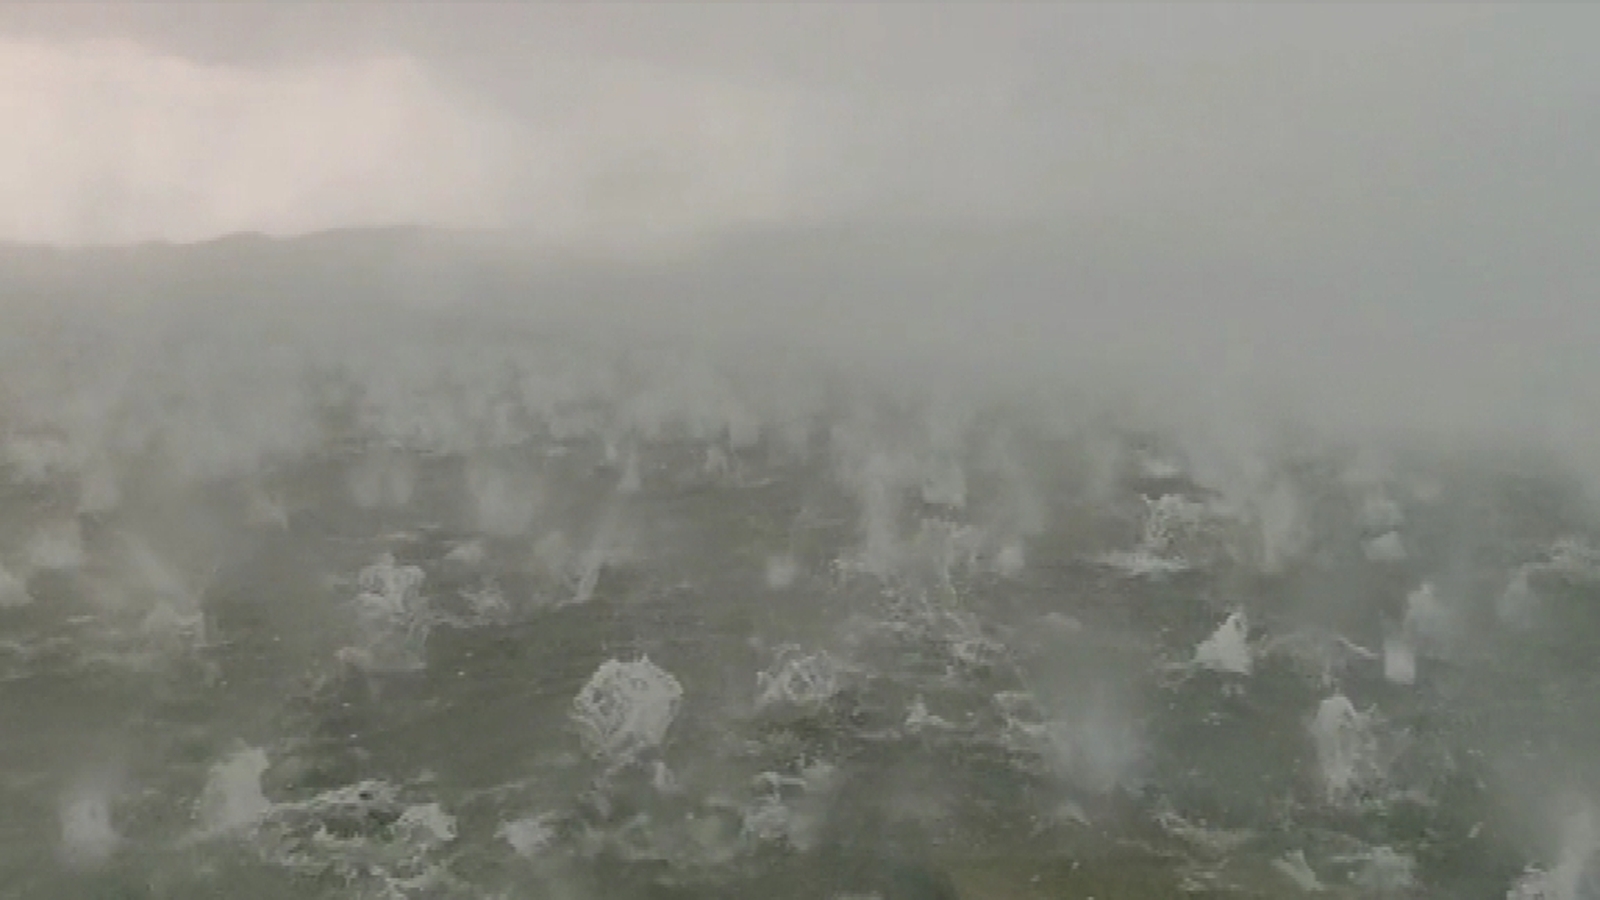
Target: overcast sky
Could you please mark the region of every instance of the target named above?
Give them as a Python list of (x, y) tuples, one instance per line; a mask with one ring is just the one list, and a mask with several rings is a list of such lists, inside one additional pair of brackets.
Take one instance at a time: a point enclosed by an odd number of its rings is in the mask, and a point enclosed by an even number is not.
[[(1501, 7), (1442, 4), (1115, 5), (663, 3), (653, 4), (0, 4), (0, 239), (67, 243), (199, 239), (244, 229), (275, 234), (401, 222), (513, 228), (541, 242), (654, 247), (759, 228), (862, 221), (985, 228), (1032, 221), (1092, 259), (1076, 278), (1041, 268), (1028, 305), (975, 291), (942, 307), (978, 323), (993, 304), (999, 331), (1100, 320), (1104, 334), (1262, 359), (1318, 359), (1324, 382), (1360, 374), (1378, 392), (1405, 359), (1420, 383), (1476, 384), (1455, 401), (1479, 404), (1479, 389), (1514, 394), (1560, 382), (1568, 394), (1600, 391), (1600, 300), (1600, 162), (1600, 13), (1583, 4)], [(1041, 312), (1038, 296), (1100, 296)], [(1351, 363), (1388, 354), (1389, 368)]]
[(1097, 6), (1074, 4), (495, 4), (9, 4), (0, 11), (0, 237), (42, 241), (190, 239), (243, 228), (276, 232), (399, 221), (528, 226), (561, 235), (627, 230), (652, 234), (846, 215), (1047, 216), (1165, 231), (1256, 247), (1299, 240), (1367, 244), (1444, 228), (1473, 241), (1514, 229), (1566, 227), (1600, 200), (1590, 168), (1600, 137), (1600, 58), (1590, 47), (1600, 16), (1578, 5), (1508, 8), (1453, 5)]

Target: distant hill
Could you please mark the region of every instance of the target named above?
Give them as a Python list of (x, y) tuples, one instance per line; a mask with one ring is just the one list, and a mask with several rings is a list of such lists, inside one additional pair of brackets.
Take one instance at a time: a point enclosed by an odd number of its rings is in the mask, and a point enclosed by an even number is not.
[[(293, 328), (332, 314), (355, 325), (402, 310), (424, 314), (419, 327), (482, 330), (564, 327), (648, 337), (724, 341), (746, 351), (798, 346), (917, 377), (922, 370), (1092, 384), (1114, 373), (1161, 397), (1237, 395), (1245, 383), (1273, 394), (1297, 393), (1325, 414), (1414, 422), (1420, 414), (1473, 423), (1519, 417), (1536, 391), (1571, 394), (1583, 383), (1598, 319), (1572, 299), (1541, 299), (1547, 317), (1510, 315), (1525, 298), (1510, 273), (1429, 260), (1257, 257), (1191, 248), (1113, 221), (1091, 229), (1025, 222), (909, 225), (904, 222), (751, 229), (678, 255), (630, 256), (561, 252), (516, 234), (403, 228), (334, 231), (289, 238), (236, 235), (196, 244), (61, 249), (0, 244), (0, 327), (16, 314), (55, 318), (149, 312), (176, 314), (184, 323), (210, 315), (246, 324), (251, 316)], [(1549, 353), (1511, 354), (1504, 347), (1545, 347)], [(1556, 312), (1564, 312), (1559, 332), (1548, 326)]]
[(689, 332), (738, 332), (902, 342), (948, 333), (970, 339), (983, 331), (983, 322), (1022, 312), (1035, 316), (1068, 296), (1059, 286), (1079, 281), (1072, 269), (1107, 261), (1050, 235), (1023, 228), (982, 231), (820, 228), (755, 231), (678, 256), (626, 257), (556, 253), (508, 233), (476, 233), (414, 228), (337, 230), (283, 239), (243, 233), (200, 243), (68, 248), (0, 244), (0, 299), (8, 311), (108, 313), (159, 310), (242, 313), (295, 313), (317, 309), (416, 308), (506, 315), (523, 320), (552, 317)]

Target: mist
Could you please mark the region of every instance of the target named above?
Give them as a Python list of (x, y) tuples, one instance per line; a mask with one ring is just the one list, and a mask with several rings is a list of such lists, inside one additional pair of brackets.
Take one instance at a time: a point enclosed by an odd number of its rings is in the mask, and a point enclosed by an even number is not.
[(1402, 895), (1586, 899), (1599, 851), (1593, 660), (1600, 564), (1600, 167), (1599, 14), (1582, 7), (998, 4), (120, 4), (0, 6), (0, 731), (0, 871), (20, 866), (34, 892), (276, 890), (309, 873), (386, 896), (659, 896), (658, 890), (886, 897), (1166, 896), (1201, 882), (1229, 896)]
[[(14, 7), (4, 13), (5, 114), (13, 126), (0, 146), (1, 238), (64, 245), (203, 240), (241, 231), (278, 235), (400, 224), (487, 229), (503, 253), (698, 258), (701, 273), (739, 267), (724, 248), (777, 232), (807, 236), (806, 271), (785, 271), (781, 290), (717, 295), (716, 275), (678, 320), (767, 311), (763, 331), (826, 320), (844, 336), (944, 333), (996, 359), (1070, 362), (1100, 352), (1169, 381), (1242, 376), (1258, 389), (1296, 384), (1300, 404), (1391, 422), (1433, 418), (1451, 427), (1556, 428), (1544, 419), (1592, 419), (1595, 261), (1585, 248), (1600, 194), (1590, 148), (1600, 137), (1589, 96), (1600, 73), (1580, 40), (1593, 14), (1558, 8), (1298, 10), (1061, 8), (676, 8), (672, 10), (417, 6), (401, 8)], [(816, 287), (831, 279), (875, 284), (847, 302)]]

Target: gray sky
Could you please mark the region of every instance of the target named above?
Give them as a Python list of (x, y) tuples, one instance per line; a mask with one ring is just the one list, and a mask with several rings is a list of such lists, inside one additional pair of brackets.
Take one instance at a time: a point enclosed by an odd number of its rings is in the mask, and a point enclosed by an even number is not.
[(1400, 234), (1421, 241), (1446, 224), (1464, 240), (1499, 242), (1502, 232), (1565, 226), (1597, 200), (1587, 151), (1600, 137), (1600, 63), (1587, 45), (1600, 16), (1577, 5), (1511, 8), (1433, 5), (1153, 6), (914, 4), (179, 4), (0, 6), (5, 110), (14, 119), (44, 120), (0, 140), (4, 236), (56, 240), (183, 236), (254, 226), (271, 232), (404, 218), (569, 230), (667, 232), (836, 215), (1041, 215), (1183, 235), (1223, 246), (1298, 252), (1385, 247)]
[(1591, 246), (1600, 230), (1600, 13), (1580, 4), (1538, 6), (937, 4), (174, 4), (0, 4), (0, 239), (59, 242), (199, 239), (240, 229), (284, 233), (403, 221), (511, 228), (543, 245), (681, 249), (704, 237), (853, 222), (926, 235), (950, 229), (1047, 235), (999, 262), (955, 237), (904, 252), (910, 266), (962, 257), (968, 293), (881, 301), (880, 318), (892, 322), (916, 306), (952, 333), (1006, 333), (1049, 346), (1070, 330), (1108, 354), (1196, 356), (1347, 387), (1345, 395), (1392, 393), (1402, 375), (1417, 404), (1447, 382), (1463, 407), (1552, 388), (1596, 412), (1600, 268)]

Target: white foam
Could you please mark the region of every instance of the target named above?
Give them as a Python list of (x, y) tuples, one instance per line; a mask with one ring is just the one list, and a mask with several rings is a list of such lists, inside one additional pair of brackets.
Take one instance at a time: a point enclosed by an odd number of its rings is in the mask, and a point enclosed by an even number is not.
[(1567, 537), (1555, 541), (1549, 551), (1549, 560), (1546, 567), (1573, 580), (1583, 582), (1592, 582), (1600, 579), (1600, 553), (1584, 539), (1575, 537)]
[(780, 795), (774, 794), (758, 797), (744, 812), (742, 818), (742, 834), (748, 840), (767, 843), (775, 843), (786, 839), (790, 833), (793, 814)]
[(1202, 668), (1248, 676), (1252, 669), (1252, 652), (1248, 642), (1248, 623), (1244, 611), (1232, 612), (1212, 635), (1200, 643), (1195, 652), (1194, 663)]
[(649, 660), (646, 655), (625, 663), (614, 659), (603, 662), (573, 701), (572, 717), (584, 747), (592, 755), (619, 765), (632, 762), (642, 753), (661, 745), (681, 706), (684, 691), (676, 678)]
[(457, 823), (455, 817), (445, 812), (437, 802), (411, 806), (405, 809), (394, 826), (397, 833), (410, 844), (423, 847), (453, 842), (457, 836)]
[(426, 600), (421, 591), (425, 575), (418, 566), (397, 565), (392, 555), (384, 554), (379, 560), (360, 571), (357, 582), (361, 592), (355, 599), (358, 644), (354, 658), (373, 671), (415, 671), (426, 667), (426, 641), (433, 620)]
[(1168, 808), (1155, 815), (1156, 821), (1165, 831), (1213, 857), (1226, 856), (1248, 843), (1256, 837), (1256, 833), (1248, 829), (1231, 829), (1207, 825), (1203, 820), (1191, 821)]
[(904, 725), (909, 732), (916, 733), (929, 729), (940, 730), (948, 730), (954, 727), (952, 723), (941, 717), (930, 713), (923, 698), (919, 695), (913, 701), (908, 710)]
[(796, 645), (786, 644), (777, 648), (775, 661), (768, 670), (758, 673), (756, 707), (760, 709), (780, 704), (813, 707), (824, 703), (836, 694), (842, 685), (843, 667), (826, 651), (807, 654)]
[(212, 766), (196, 807), (195, 813), (201, 833), (208, 835), (217, 835), (235, 831), (253, 825), (272, 807), (261, 788), (261, 777), (270, 766), (264, 749), (246, 747)]
[(609, 535), (603, 527), (593, 538), (587, 550), (580, 556), (573, 559), (576, 579), (571, 597), (567, 602), (571, 604), (583, 604), (591, 600), (598, 585), (599, 576), (606, 563)]
[(1560, 847), (1554, 863), (1549, 869), (1530, 868), (1508, 891), (1506, 900), (1591, 900), (1600, 895), (1600, 832), (1593, 809), (1585, 809), (1571, 815), (1562, 825)]
[(1192, 570), (1192, 565), (1184, 559), (1164, 557), (1144, 550), (1115, 551), (1104, 554), (1098, 559), (1101, 563), (1119, 570), (1132, 577), (1157, 577)]
[(1367, 790), (1380, 783), (1384, 775), (1379, 756), (1374, 713), (1358, 711), (1344, 694), (1333, 694), (1320, 703), (1311, 728), (1320, 775), (1330, 802), (1341, 805), (1357, 800)]
[(518, 855), (527, 858), (533, 858), (551, 846), (556, 838), (552, 816), (548, 814), (525, 817), (503, 823), (497, 830), (496, 835), (509, 844)]
[(1320, 892), (1327, 889), (1308, 864), (1302, 850), (1295, 850), (1272, 863), (1274, 869), (1282, 874), (1295, 885), (1297, 889), (1303, 892)]
[(1178, 552), (1180, 543), (1204, 524), (1206, 505), (1191, 501), (1179, 495), (1164, 495), (1154, 500), (1146, 502), (1146, 514), (1143, 525), (1141, 548), (1159, 554)]
[(1403, 626), (1405, 634), (1420, 645), (1437, 650), (1449, 637), (1451, 622), (1451, 611), (1440, 599), (1431, 583), (1424, 583), (1410, 593), (1407, 598)]
[[(456, 840), (457, 822), (435, 802), (404, 806), (399, 788), (384, 781), (365, 781), (326, 791), (306, 800), (273, 804), (256, 821), (251, 845), (270, 863), (300, 875), (330, 877), (343, 881), (348, 892), (359, 896), (392, 897), (432, 896), (446, 876), (440, 857), (444, 847)], [(379, 827), (385, 820), (394, 823), (388, 828)], [(346, 828), (329, 827), (341, 822)]]
[(1184, 555), (1185, 549), (1202, 530), (1207, 514), (1207, 507), (1178, 495), (1165, 495), (1153, 500), (1146, 500), (1140, 540), (1132, 551), (1117, 551), (1101, 555), (1100, 561), (1136, 577), (1159, 576), (1193, 569), (1196, 563)]
[(748, 841), (768, 843), (784, 843), (801, 852), (806, 852), (817, 843), (825, 817), (824, 802), (838, 784), (837, 769), (823, 761), (804, 766), (798, 778), (765, 771), (755, 779), (762, 791), (742, 813), (741, 835)]
[(676, 775), (672, 771), (665, 761), (659, 759), (654, 761), (651, 770), (651, 785), (658, 792), (664, 794), (677, 794), (682, 792), (683, 788)]

